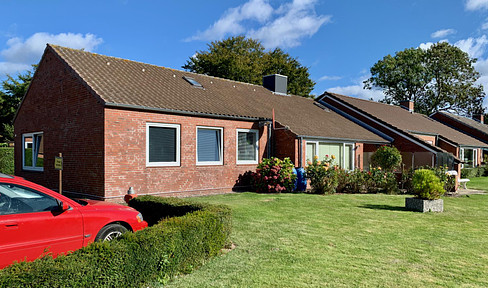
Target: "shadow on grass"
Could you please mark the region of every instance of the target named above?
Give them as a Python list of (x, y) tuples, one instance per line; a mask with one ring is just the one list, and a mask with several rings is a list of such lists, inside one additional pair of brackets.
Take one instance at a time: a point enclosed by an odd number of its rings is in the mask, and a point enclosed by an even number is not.
[(399, 211), (404, 211), (409, 212), (409, 210), (405, 208), (407, 207), (398, 206), (386, 205), (371, 204), (368, 204), (359, 206), (357, 207), (361, 208), (371, 209), (378, 210), (382, 210)]

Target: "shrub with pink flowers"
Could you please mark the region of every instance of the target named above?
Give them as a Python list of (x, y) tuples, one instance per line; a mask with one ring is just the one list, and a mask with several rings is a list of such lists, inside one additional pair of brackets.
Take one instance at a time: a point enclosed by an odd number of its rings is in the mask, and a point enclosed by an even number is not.
[(257, 167), (256, 171), (253, 176), (253, 183), (257, 193), (274, 193), (289, 192), (293, 191), (294, 183), (296, 176), (293, 172), (294, 165), (288, 157), (282, 160), (275, 157), (271, 158), (263, 158), (262, 162)]

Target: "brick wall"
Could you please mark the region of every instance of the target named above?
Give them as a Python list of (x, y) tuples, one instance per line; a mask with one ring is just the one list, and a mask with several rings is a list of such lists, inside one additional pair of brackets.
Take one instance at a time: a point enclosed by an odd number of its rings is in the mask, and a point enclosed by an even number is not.
[[(259, 129), (260, 133), (259, 148), (259, 159), (266, 156), (267, 132), (266, 128), (259, 128), (258, 122), (253, 122), (195, 117), (105, 108), (105, 190), (107, 198), (119, 197), (125, 194), (131, 185), (137, 194), (149, 194), (173, 196), (183, 196), (213, 194), (229, 192), (234, 186), (239, 175), (249, 170), (255, 170), (257, 164), (241, 165), (236, 165), (236, 129)], [(181, 154), (180, 166), (174, 167), (146, 167), (146, 122), (156, 123), (179, 124), (181, 136), (180, 144)], [(203, 126), (222, 127), (224, 140), (223, 165), (214, 165), (202, 166), (196, 165), (196, 126)]]
[[(83, 85), (57, 57), (48, 51), (42, 59), (15, 121), (15, 174), (52, 189), (58, 189), (58, 171), (54, 169), (54, 157), (63, 152), (64, 161), (63, 182), (63, 190), (102, 196), (104, 187), (103, 160), (103, 105)], [(22, 133), (43, 132), (44, 142), (44, 172), (35, 172), (22, 170)]]
[(276, 128), (279, 129), (274, 131), (273, 139), (275, 144), (274, 147), (275, 156), (281, 159), (289, 157), (296, 167), (300, 166), (299, 165), (298, 144), (299, 140), (297, 139), (295, 134), (289, 130), (283, 129), (285, 128), (277, 123)]

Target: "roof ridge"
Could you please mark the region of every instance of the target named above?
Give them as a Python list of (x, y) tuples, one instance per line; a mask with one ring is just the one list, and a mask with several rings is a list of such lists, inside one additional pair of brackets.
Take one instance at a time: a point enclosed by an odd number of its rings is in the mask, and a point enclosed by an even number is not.
[[(348, 98), (350, 98), (366, 102), (371, 103), (379, 104), (381, 105), (385, 105), (389, 107), (399, 108), (408, 112), (408, 111), (401, 107), (397, 105), (385, 103), (379, 102), (377, 101), (360, 98), (359, 97), (349, 96), (332, 92), (326, 92), (330, 94)], [(423, 115), (423, 114), (415, 112), (412, 113), (416, 114), (420, 114)]]

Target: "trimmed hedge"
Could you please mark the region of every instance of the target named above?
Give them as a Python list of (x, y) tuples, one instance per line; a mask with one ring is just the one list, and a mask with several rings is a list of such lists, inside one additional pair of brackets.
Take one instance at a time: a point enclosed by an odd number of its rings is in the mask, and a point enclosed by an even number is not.
[(2, 173), (12, 175), (14, 174), (14, 148), (12, 147), (0, 147), (0, 173)]
[(485, 166), (478, 166), (480, 167), (470, 168), (465, 168), (461, 169), (461, 178), (468, 178), (488, 176), (486, 174), (487, 170)]
[[(144, 217), (152, 220), (163, 219), (154, 225), (135, 233), (127, 233), (117, 239), (110, 242), (96, 242), (66, 256), (60, 256), (55, 259), (49, 256), (32, 262), (20, 262), (0, 271), (0, 287), (141, 287), (156, 282), (164, 283), (178, 274), (191, 272), (195, 268), (203, 264), (208, 258), (219, 254), (220, 250), (229, 243), (229, 239), (231, 228), (231, 211), (228, 207), (193, 203), (186, 200), (148, 196), (141, 196), (130, 201), (129, 206), (137, 207)], [(181, 211), (188, 211), (184, 216), (168, 218), (168, 216), (185, 214)]]

